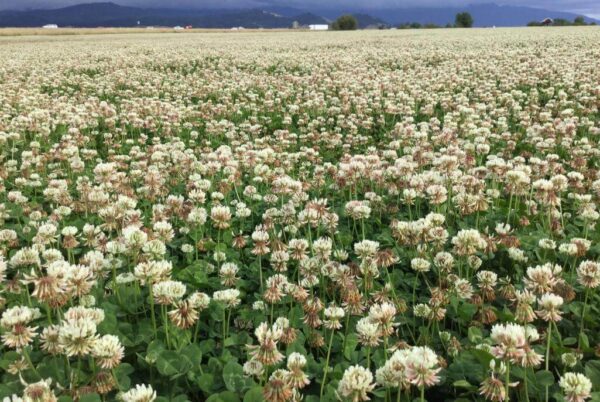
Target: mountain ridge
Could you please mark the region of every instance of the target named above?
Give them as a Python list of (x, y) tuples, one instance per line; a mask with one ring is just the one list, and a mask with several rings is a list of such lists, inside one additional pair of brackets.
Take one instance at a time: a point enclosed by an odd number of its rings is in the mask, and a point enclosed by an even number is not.
[[(504, 6), (493, 3), (470, 5), (463, 7), (444, 7), (430, 8), (422, 7), (383, 9), (298, 9), (274, 6), (262, 8), (236, 9), (188, 9), (166, 8), (145, 8), (120, 5), (114, 2), (85, 3), (54, 9), (12, 10), (0, 11), (0, 27), (37, 27), (49, 24), (76, 27), (100, 27), (163, 26), (189, 25), (207, 28), (227, 28), (241, 26), (248, 28), (290, 28), (295, 20), (301, 25), (316, 24), (325, 24), (342, 14), (349, 13), (357, 17), (360, 28), (379, 26), (392, 26), (404, 23), (417, 22), (423, 24), (445, 25), (453, 22), (456, 13), (466, 11), (472, 14), (476, 26), (522, 26), (531, 21), (540, 21), (545, 18), (561, 18), (572, 20), (579, 14), (520, 6)], [(586, 16), (586, 22), (600, 22)]]

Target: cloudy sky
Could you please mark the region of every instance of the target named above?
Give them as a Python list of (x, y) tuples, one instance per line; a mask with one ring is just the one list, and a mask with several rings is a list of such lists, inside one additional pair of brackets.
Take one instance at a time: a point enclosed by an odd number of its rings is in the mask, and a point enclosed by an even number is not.
[[(111, 0), (122, 5), (172, 8), (176, 7), (221, 8), (280, 6), (294, 7), (303, 9), (320, 8), (336, 8), (341, 6), (345, 8), (378, 9), (407, 7), (414, 6), (449, 6), (492, 2), (494, 0)], [(600, 0), (496, 0), (497, 4), (518, 5), (571, 12), (600, 18)], [(47, 8), (52, 8), (87, 2), (108, 1), (106, 0), (0, 0), (0, 9)]]

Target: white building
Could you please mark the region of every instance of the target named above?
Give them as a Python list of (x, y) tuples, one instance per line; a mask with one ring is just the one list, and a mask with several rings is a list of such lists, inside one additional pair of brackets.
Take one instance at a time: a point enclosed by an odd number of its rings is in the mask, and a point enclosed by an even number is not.
[(58, 27), (58, 25), (56, 24), (47, 24), (42, 27), (42, 28), (47, 29), (57, 29)]
[(320, 31), (324, 31), (329, 29), (329, 25), (325, 24), (311, 24), (310, 26), (309, 24), (309, 29), (312, 30)]
[(177, 30), (182, 30), (185, 29), (181, 26), (176, 26), (172, 29)]

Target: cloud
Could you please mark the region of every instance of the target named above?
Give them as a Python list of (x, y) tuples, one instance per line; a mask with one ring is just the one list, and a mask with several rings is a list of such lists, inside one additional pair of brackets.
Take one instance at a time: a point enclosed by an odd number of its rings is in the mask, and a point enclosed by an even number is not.
[[(312, 10), (341, 8), (348, 9), (361, 9), (366, 10), (375, 9), (403, 8), (416, 6), (423, 7), (459, 6), (463, 5), (489, 3), (494, 0), (324, 0), (190, 0), (111, 0), (118, 4), (142, 7), (183, 8), (242, 8), (263, 7), (289, 7)], [(498, 0), (498, 4), (526, 6), (591, 15), (600, 15), (600, 1), (594, 0)], [(89, 3), (108, 0), (0, 0), (0, 9), (49, 8), (54, 8), (83, 3)]]

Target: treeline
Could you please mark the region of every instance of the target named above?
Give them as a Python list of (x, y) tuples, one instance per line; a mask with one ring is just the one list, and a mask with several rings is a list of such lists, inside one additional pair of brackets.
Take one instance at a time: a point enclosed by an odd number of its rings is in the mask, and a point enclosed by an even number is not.
[(527, 26), (580, 26), (593, 25), (597, 25), (596, 22), (587, 23), (583, 16), (578, 16), (572, 21), (562, 18), (557, 18), (553, 20), (537, 21), (532, 21), (527, 24)]
[(444, 26), (431, 23), (422, 24), (418, 22), (413, 22), (411, 23), (404, 23), (397, 25), (398, 30), (399, 29), (426, 29), (447, 28), (451, 28), (454, 26), (453, 25), (449, 23)]
[(456, 14), (454, 25), (449, 23), (444, 26), (439, 25), (431, 23), (422, 24), (418, 22), (411, 22), (403, 23), (397, 26), (398, 29), (422, 29), (447, 28), (470, 28), (473, 26), (474, 20), (470, 13), (466, 12)]
[[(456, 15), (454, 24), (449, 23), (443, 26), (433, 23), (405, 22), (396, 26), (397, 29), (424, 29), (447, 28), (471, 28), (474, 23), (473, 17), (467, 12), (461, 12)], [(542, 21), (531, 21), (526, 26), (577, 26), (596, 25), (596, 22), (586, 23), (584, 16), (578, 16), (572, 21), (562, 18), (557, 18), (553, 20), (549, 18)], [(354, 30), (359, 28), (359, 24), (355, 16), (347, 14), (340, 17), (330, 25), (333, 30)]]

